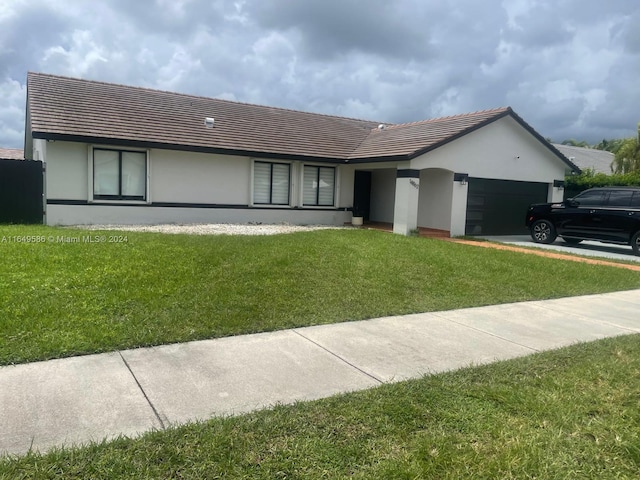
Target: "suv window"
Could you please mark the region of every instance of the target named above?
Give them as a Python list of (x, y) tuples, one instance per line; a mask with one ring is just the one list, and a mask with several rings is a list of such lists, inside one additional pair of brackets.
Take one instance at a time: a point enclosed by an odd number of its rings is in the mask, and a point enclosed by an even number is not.
[(633, 197), (630, 205), (633, 207), (640, 207), (640, 191), (636, 191), (633, 193)]
[(629, 190), (611, 190), (609, 197), (608, 205), (614, 207), (627, 207), (631, 206), (632, 200), (633, 191)]
[(606, 192), (601, 190), (596, 191), (587, 191), (581, 194), (573, 199), (578, 202), (579, 206), (600, 206), (604, 205)]

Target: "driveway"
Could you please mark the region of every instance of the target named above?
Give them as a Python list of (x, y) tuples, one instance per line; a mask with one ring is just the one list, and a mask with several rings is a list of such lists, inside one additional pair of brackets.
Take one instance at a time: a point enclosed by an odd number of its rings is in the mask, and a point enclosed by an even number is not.
[(532, 241), (529, 235), (513, 235), (509, 236), (486, 236), (481, 238), (494, 242), (523, 247), (533, 247), (557, 251), (557, 252), (575, 254), (600, 258), (627, 261), (631, 261), (640, 263), (640, 257), (633, 254), (630, 246), (617, 245), (588, 241), (583, 241), (578, 245), (570, 246), (559, 237), (553, 244), (538, 244)]

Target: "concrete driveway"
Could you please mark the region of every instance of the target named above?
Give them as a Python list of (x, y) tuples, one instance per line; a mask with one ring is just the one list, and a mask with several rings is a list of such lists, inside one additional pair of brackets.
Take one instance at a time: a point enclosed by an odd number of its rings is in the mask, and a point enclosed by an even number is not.
[(480, 237), (486, 240), (511, 245), (523, 247), (533, 247), (557, 251), (560, 253), (567, 253), (602, 258), (636, 262), (640, 263), (640, 256), (634, 255), (630, 246), (618, 245), (589, 241), (583, 241), (578, 245), (570, 246), (559, 237), (553, 244), (538, 244), (534, 242), (529, 235), (511, 235), (509, 236), (488, 236)]

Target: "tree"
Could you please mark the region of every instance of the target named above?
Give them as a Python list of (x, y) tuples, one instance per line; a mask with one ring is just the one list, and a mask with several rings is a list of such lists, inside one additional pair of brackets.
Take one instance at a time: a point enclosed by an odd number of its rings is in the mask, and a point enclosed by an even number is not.
[(578, 141), (574, 139), (567, 139), (562, 142), (562, 145), (573, 146), (577, 147), (590, 148), (590, 145), (585, 141)]
[(638, 125), (638, 133), (636, 138), (629, 138), (624, 140), (616, 153), (612, 166), (614, 172), (623, 174), (640, 171), (640, 122)]
[(625, 139), (612, 139), (608, 140), (604, 138), (601, 142), (593, 146), (593, 148), (599, 150), (608, 151), (614, 154), (619, 150), (623, 143), (624, 143)]

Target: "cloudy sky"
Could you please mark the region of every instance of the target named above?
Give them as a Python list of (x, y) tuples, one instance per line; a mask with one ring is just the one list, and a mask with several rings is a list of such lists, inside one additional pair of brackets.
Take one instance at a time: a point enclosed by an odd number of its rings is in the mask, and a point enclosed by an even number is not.
[(633, 0), (111, 0), (0, 0), (0, 146), (22, 148), (23, 141), (26, 72), (35, 71), (153, 88), (259, 104), (394, 123), (400, 123), (509, 105), (543, 136), (560, 141), (571, 137), (596, 143), (602, 139), (634, 136), (640, 116), (640, 2)]

